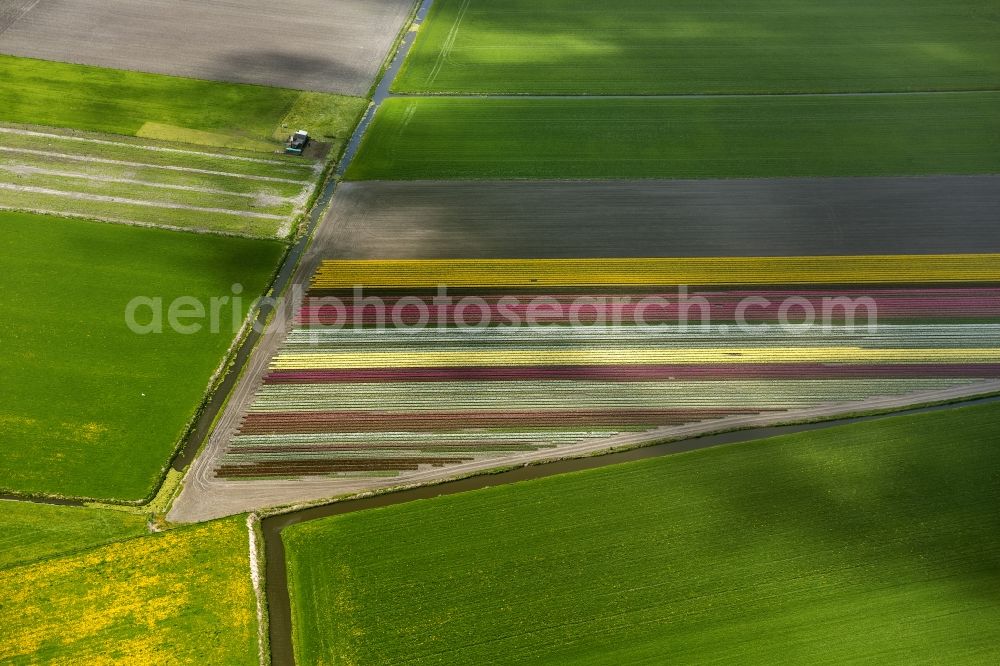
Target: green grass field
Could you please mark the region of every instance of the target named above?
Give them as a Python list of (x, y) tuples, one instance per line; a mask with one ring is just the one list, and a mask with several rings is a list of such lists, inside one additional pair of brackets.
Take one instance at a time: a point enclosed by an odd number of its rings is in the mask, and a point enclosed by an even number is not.
[(577, 178), (680, 178), (963, 174), (1000, 172), (1000, 93), (847, 97), (811, 96), (660, 99), (604, 99), (496, 100), (425, 98), (393, 98), (383, 103), (346, 177), (352, 180), (402, 179)]
[(136, 139), (113, 135), (29, 126), (0, 126), (0, 207), (12, 210), (84, 217), (106, 221), (220, 232), (266, 238), (285, 237), (294, 226), (320, 176), (322, 164), (315, 160), (208, 147), (196, 147), (144, 138)]
[[(284, 251), (278, 242), (181, 233), (23, 214), (0, 212), (0, 254), (6, 275), (0, 301), (6, 314), (0, 372), (5, 390), (0, 406), (0, 424), (6, 444), (0, 448), (0, 488), (11, 491), (138, 501), (149, 495), (202, 399), (211, 377), (234, 339), (231, 304), (221, 309), (219, 333), (212, 334), (207, 326), (197, 334), (172, 333), (165, 311), (173, 299), (186, 295), (202, 300), (208, 308), (208, 298), (232, 296), (232, 284), (244, 285), (238, 321), (268, 283)], [(164, 334), (137, 335), (126, 326), (125, 311), (130, 300), (138, 296), (164, 298)], [(144, 322), (152, 316), (145, 309), (139, 314)]]
[(0, 55), (0, 122), (37, 124), (217, 146), (273, 151), (288, 132), (305, 125), (315, 136), (333, 144), (332, 153), (338, 155), (367, 105), (367, 99), (250, 85), (225, 83), (118, 70)]
[(284, 529), (299, 663), (773, 663), (777, 657), (788, 663), (992, 663), (1000, 653), (1000, 513), (1000, 404), (876, 421), (688, 453), (312, 521)]
[(146, 533), (146, 517), (121, 511), (93, 508), (48, 505), (35, 503), (0, 500), (0, 569), (23, 563), (39, 560)]
[(624, 0), (611, 4), (597, 0), (437, 0), (394, 87), (397, 91), (427, 93), (469, 92), (564, 93), (747, 93), (996, 89), (1000, 84), (1000, 40), (995, 39), (1000, 13), (995, 3), (982, 0), (913, 3), (902, 0), (824, 2), (820, 0), (748, 0), (735, 7), (730, 3), (680, 0), (664, 5), (661, 0)]
[(255, 600), (250, 574), (247, 530), (242, 517), (127, 540), (64, 557), (0, 571), (0, 663), (89, 664), (259, 664)]

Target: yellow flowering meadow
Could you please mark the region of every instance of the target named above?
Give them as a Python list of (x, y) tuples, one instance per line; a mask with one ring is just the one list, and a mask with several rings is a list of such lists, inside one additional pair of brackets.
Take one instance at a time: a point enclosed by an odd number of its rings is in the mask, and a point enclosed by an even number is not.
[(221, 664), (258, 663), (254, 592), (250, 577), (247, 529), (241, 519), (230, 519), (122, 541), (74, 555), (0, 571), (0, 662), (62, 664), (161, 664), (184, 663)]

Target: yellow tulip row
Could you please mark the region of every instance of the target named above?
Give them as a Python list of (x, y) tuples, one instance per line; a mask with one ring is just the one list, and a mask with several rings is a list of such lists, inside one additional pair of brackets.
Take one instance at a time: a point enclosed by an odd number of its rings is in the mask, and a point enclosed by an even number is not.
[(826, 363), (1000, 363), (1000, 348), (960, 349), (872, 349), (856, 347), (792, 347), (788, 348), (719, 348), (601, 349), (428, 351), (399, 353), (371, 351), (279, 354), (272, 360), (271, 369), (402, 368), (437, 367), (552, 366), (625, 364), (629, 365), (660, 364), (741, 364), (822, 362)]
[(315, 275), (312, 284), (313, 289), (349, 289), (360, 285), (368, 288), (433, 287), (444, 285), (457, 288), (650, 286), (670, 285), (857, 284), (974, 282), (1000, 281), (1000, 254), (972, 255), (899, 255), (865, 256), (669, 258), (548, 259), (540, 260), (499, 259), (471, 260), (325, 260)]

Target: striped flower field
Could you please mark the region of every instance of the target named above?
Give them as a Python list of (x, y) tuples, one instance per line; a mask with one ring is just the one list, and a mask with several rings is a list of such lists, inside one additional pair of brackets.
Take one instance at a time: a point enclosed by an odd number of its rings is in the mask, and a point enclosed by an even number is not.
[[(306, 476), (394, 476), (473, 460), (572, 445), (614, 435), (741, 416), (837, 405), (849, 412), (871, 398), (951, 388), (1000, 377), (1000, 260), (995, 256), (913, 257), (905, 264), (883, 257), (753, 260), (727, 264), (722, 260), (512, 260), (500, 262), (440, 261), (327, 261), (318, 271), (290, 332), (215, 472), (221, 478), (290, 478)], [(430, 303), (440, 284), (456, 289), (452, 302)], [(820, 314), (811, 327), (800, 321), (808, 310)], [(853, 326), (844, 298), (855, 304)], [(679, 284), (702, 284), (680, 295)], [(382, 312), (373, 306), (373, 297), (385, 303)], [(538, 325), (512, 325), (532, 318)]]

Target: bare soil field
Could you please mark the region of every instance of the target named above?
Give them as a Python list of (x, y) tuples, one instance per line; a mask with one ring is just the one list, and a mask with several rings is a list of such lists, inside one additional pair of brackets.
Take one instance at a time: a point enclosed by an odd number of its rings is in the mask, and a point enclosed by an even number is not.
[(345, 182), (339, 188), (330, 217), (337, 222), (326, 247), (328, 257), (359, 259), (636, 257), (641, 256), (770, 256), (1000, 252), (1000, 176), (930, 177), (611, 182)]
[(178, 0), (149, 0), (138, 3), (127, 0), (41, 0), (37, 3), (15, 0), (10, 7), (0, 3), (0, 52), (14, 55), (206, 79), (358, 95), (365, 96), (413, 5), (413, 0), (339, 0), (333, 4), (322, 0), (295, 0), (279, 4), (264, 0), (238, 0), (223, 3), (185, 2)]

